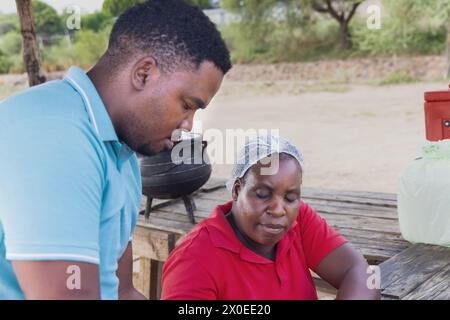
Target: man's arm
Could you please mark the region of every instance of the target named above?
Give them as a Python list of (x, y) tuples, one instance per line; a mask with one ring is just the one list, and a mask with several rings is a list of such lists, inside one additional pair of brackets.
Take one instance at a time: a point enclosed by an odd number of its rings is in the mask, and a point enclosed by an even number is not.
[(317, 268), (317, 274), (323, 279), (339, 290), (338, 291), (336, 299), (341, 300), (351, 299), (368, 300), (380, 299), (380, 289), (368, 289), (367, 281), (371, 274), (368, 273), (369, 266), (363, 256), (353, 248), (350, 244), (346, 243), (334, 250), (321, 261)]
[(35, 300), (71, 300), (73, 299), (88, 300), (100, 299), (99, 286), (99, 274), (97, 265), (82, 262), (70, 261), (13, 261), (12, 263), (17, 279), (26, 299)]
[(146, 300), (147, 298), (136, 290), (133, 285), (133, 261), (132, 246), (132, 242), (130, 241), (124, 253), (119, 261), (117, 273), (116, 273), (119, 280), (119, 300)]

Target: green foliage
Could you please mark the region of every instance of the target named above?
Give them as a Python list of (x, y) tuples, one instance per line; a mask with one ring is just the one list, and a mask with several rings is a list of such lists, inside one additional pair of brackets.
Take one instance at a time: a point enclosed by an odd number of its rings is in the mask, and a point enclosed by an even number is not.
[(62, 40), (56, 45), (44, 50), (44, 57), (43, 55), (44, 66), (46, 70), (65, 70), (73, 65), (77, 65), (87, 69), (97, 62), (99, 58), (103, 55), (107, 48), (111, 26), (109, 26), (97, 32), (90, 30), (82, 30), (76, 33), (74, 42), (72, 42), (67, 38)]
[(11, 66), (11, 62), (9, 60), (6, 54), (4, 54), (0, 49), (0, 73), (8, 73)]
[(10, 64), (9, 71), (9, 73), (23, 73), (25, 72), (25, 68), (23, 64), (23, 58), (22, 54), (18, 54), (8, 57), (8, 60)]
[(187, 0), (188, 3), (198, 6), (203, 9), (207, 9), (211, 8), (210, 1), (208, 0)]
[(106, 27), (113, 24), (113, 20), (111, 16), (103, 11), (99, 11), (101, 12), (96, 12), (82, 16), (81, 19), (81, 26), (83, 29), (87, 29), (92, 31), (97, 32)]
[(276, 0), (249, 0), (242, 2), (239, 0), (222, 0), (222, 7), (239, 15), (239, 21), (231, 24), (222, 29), (223, 34), (232, 52), (232, 57), (235, 62), (248, 62), (254, 60), (263, 60), (270, 50), (270, 41), (275, 22), (270, 19), (272, 7), (276, 4)]
[(55, 9), (49, 5), (41, 1), (37, 0), (33, 0), (32, 4), (36, 26), (37, 31), (39, 34), (50, 35), (61, 32), (63, 29), (63, 22), (61, 18)]
[(444, 52), (446, 46), (448, 10), (446, 0), (441, 1), (435, 0), (418, 0), (414, 2), (407, 0), (384, 0), (384, 4), (389, 15), (383, 18), (381, 29), (377, 30), (369, 30), (365, 25), (365, 20), (356, 20), (352, 27), (353, 32), (356, 45), (356, 51), (365, 55), (381, 55), (404, 54), (410, 55), (419, 54), (438, 54)]
[(139, 3), (141, 3), (145, 1), (143, 0), (104, 0), (102, 9), (105, 13), (115, 17), (119, 16), (121, 14), (128, 9)]
[(18, 32), (19, 28), (19, 22), (16, 14), (1, 14), (0, 12), (0, 35), (7, 33), (11, 31), (15, 31)]
[(1, 36), (0, 37), (0, 47), (3, 52), (7, 55), (11, 55), (18, 54), (21, 52), (22, 44), (22, 40), (20, 34), (16, 31), (11, 31)]
[[(440, 54), (446, 51), (447, 26), (450, 6), (450, 0), (384, 0), (382, 12), (382, 27), (378, 30), (371, 30), (367, 28), (365, 16), (356, 16), (350, 22), (350, 32), (354, 46), (352, 50), (342, 50), (339, 45), (340, 41), (339, 23), (328, 14), (318, 14), (313, 5), (323, 4), (324, 0), (281, 0), (276, 4), (270, 0), (222, 0), (222, 7), (239, 16), (238, 21), (231, 25), (222, 27), (224, 37), (231, 49), (232, 57), (235, 62), (261, 62), (314, 60), (324, 58), (343, 58), (356, 56)], [(275, 4), (279, 7), (281, 2), (285, 6), (284, 16), (280, 19), (274, 19), (273, 14)], [(347, 5), (357, 3), (359, 0), (351, 0), (347, 1), (333, 0), (336, 9), (344, 9), (337, 4)]]
[[(362, 56), (434, 54), (443, 54), (446, 49), (448, 14), (450, 7), (450, 0), (383, 0), (382, 25), (380, 30), (371, 30), (366, 27), (366, 16), (355, 17), (351, 22), (350, 29), (354, 46), (352, 50), (344, 51), (339, 47), (339, 23), (329, 15), (316, 13), (311, 4), (313, 0), (222, 0), (221, 6), (237, 17), (232, 24), (221, 26), (222, 34), (231, 51), (233, 61), (240, 63), (263, 63), (304, 61)], [(130, 7), (144, 0), (105, 0), (102, 12), (83, 15), (81, 19), (81, 30), (72, 32), (67, 36), (62, 25), (65, 15), (59, 16), (53, 8), (37, 0), (32, 0), (40, 36), (51, 36), (52, 40), (44, 44), (40, 54), (46, 71), (64, 70), (74, 64), (87, 68), (96, 62), (106, 49), (111, 28), (114, 21), (112, 17), (118, 15)], [(21, 39), (18, 26), (18, 20), (15, 14), (10, 15), (0, 14), (0, 72), (23, 72), (23, 65), (21, 53)], [(380, 84), (389, 84), (414, 81), (411, 75), (397, 72), (382, 80)], [(192, 3), (207, 9), (211, 3), (207, 0), (189, 0)]]
[(76, 41), (74, 47), (74, 52), (77, 58), (77, 64), (85, 67), (89, 67), (93, 65), (105, 52), (107, 48), (110, 30), (110, 28), (108, 28), (96, 33), (90, 30), (80, 31), (76, 36)]
[(382, 80), (380, 81), (379, 85), (389, 85), (407, 83), (415, 82), (417, 80), (408, 73), (404, 71), (398, 71), (389, 75)]

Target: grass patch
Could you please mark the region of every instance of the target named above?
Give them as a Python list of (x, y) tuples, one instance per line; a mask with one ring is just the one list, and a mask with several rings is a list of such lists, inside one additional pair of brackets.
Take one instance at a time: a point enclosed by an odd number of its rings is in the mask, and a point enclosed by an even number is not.
[(16, 85), (9, 83), (1, 83), (0, 81), (0, 101), (12, 95), (17, 92), (26, 88), (28, 86), (24, 85)]
[(417, 82), (418, 80), (405, 71), (396, 71), (398, 72), (394, 72), (387, 76), (378, 83), (378, 85), (384, 86), (385, 85), (390, 85), (401, 84)]

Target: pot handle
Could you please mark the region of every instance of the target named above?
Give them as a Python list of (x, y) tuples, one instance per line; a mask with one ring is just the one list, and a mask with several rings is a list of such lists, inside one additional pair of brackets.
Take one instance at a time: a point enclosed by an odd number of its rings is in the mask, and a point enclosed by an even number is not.
[(208, 142), (204, 140), (202, 142), (202, 155), (203, 157), (206, 148), (208, 144)]

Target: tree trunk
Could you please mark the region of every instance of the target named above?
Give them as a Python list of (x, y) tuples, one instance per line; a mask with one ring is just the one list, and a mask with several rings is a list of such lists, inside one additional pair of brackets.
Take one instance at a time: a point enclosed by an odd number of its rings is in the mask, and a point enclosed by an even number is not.
[(340, 21), (340, 42), (341, 48), (345, 50), (349, 50), (352, 49), (353, 45), (351, 37), (351, 35), (349, 27), (349, 23), (345, 21)]
[(23, 57), (25, 68), (28, 74), (29, 83), (30, 87), (36, 85), (46, 82), (46, 78), (41, 69), (39, 49), (36, 36), (36, 29), (33, 16), (31, 0), (15, 0), (20, 22), (20, 28), (22, 36)]
[(447, 27), (447, 46), (446, 61), (447, 67), (446, 65), (446, 70), (445, 74), (446, 78), (449, 78), (450, 76), (450, 13), (449, 15)]

